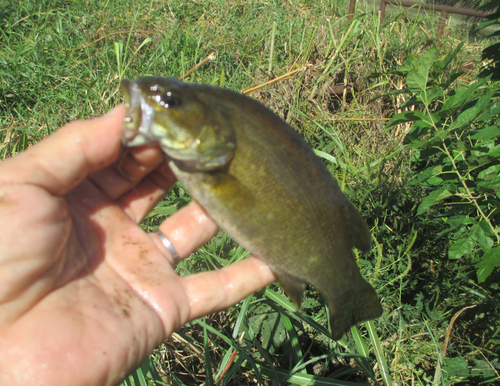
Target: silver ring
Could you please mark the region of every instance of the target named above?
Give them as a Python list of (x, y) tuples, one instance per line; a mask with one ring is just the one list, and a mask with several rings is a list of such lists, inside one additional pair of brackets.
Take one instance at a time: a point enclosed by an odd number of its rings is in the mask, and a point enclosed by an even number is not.
[(162, 242), (163, 245), (167, 248), (171, 255), (175, 260), (178, 260), (180, 258), (178, 254), (170, 240), (159, 230), (156, 233)]

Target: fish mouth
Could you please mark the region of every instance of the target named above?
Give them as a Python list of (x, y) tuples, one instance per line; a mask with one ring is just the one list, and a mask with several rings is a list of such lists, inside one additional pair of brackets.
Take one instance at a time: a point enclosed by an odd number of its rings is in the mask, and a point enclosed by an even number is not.
[[(158, 91), (157, 78), (140, 78), (134, 81), (123, 79), (120, 86), (123, 93), (126, 112), (122, 125), (121, 143), (126, 147), (131, 147), (145, 145), (158, 145), (170, 159), (181, 162), (185, 167), (191, 170), (214, 170), (225, 166), (233, 156), (235, 146), (233, 142), (213, 145), (213, 127), (209, 124), (202, 124), (198, 129), (189, 128), (189, 119), (184, 111), (179, 117), (175, 112), (178, 105), (172, 106), (163, 103), (162, 97), (164, 90)], [(188, 123), (184, 123), (186, 119)], [(205, 146), (207, 142), (209, 146)]]
[(125, 116), (123, 120), (123, 129), (121, 139), (123, 145), (129, 147), (138, 146), (155, 142), (151, 137), (151, 130), (154, 114), (154, 109), (146, 101), (137, 83), (123, 78), (120, 86), (123, 93), (126, 110)]
[(148, 78), (143, 78), (138, 81), (131, 81), (123, 78), (120, 86), (123, 93), (126, 112), (122, 125), (123, 128), (121, 138), (122, 144), (127, 147), (132, 147), (150, 144), (159, 144), (166, 154), (173, 155), (179, 159), (191, 159), (196, 158), (199, 141), (191, 138), (187, 141), (172, 139), (168, 134), (169, 131), (182, 132), (182, 130), (176, 129), (176, 125), (170, 122), (172, 127), (168, 130), (167, 128), (155, 123), (155, 109), (150, 103), (156, 99), (144, 94), (142, 87)]

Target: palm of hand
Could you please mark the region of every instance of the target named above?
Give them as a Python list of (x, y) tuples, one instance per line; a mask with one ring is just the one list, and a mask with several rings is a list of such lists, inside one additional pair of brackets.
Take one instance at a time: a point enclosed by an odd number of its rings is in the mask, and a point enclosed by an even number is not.
[[(181, 278), (175, 274), (172, 257), (165, 253), (154, 236), (148, 235), (137, 225), (176, 180), (163, 164), (163, 157), (157, 149), (136, 150), (128, 156), (124, 169), (138, 184), (124, 180), (111, 164), (118, 157), (120, 124), (123, 109), (113, 114), (93, 121), (74, 123), (22, 155), (4, 162), (0, 167), (0, 244), (3, 250), (0, 257), (0, 369), (0, 384), (62, 384), (115, 384), (138, 365), (151, 350), (182, 324), (205, 313), (226, 307), (273, 280), (272, 274), (259, 260), (251, 258), (220, 271)], [(217, 232), (217, 227), (194, 202), (162, 224), (162, 231), (168, 235), (183, 259)], [(46, 155), (58, 150), (59, 158), (46, 164)], [(91, 141), (96, 135), (102, 142)]]

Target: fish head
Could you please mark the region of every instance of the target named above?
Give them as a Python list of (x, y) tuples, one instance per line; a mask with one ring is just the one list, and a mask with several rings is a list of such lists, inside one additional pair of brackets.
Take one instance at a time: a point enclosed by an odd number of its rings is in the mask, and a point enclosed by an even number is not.
[(233, 157), (236, 146), (235, 133), (230, 121), (230, 115), (222, 108), (217, 108), (213, 103), (214, 98), (210, 95), (211, 88), (182, 82), (174, 78), (146, 77), (134, 81), (122, 80), (121, 87), (125, 97), (126, 114), (123, 124), (122, 144), (129, 147), (150, 144), (159, 144), (162, 149), (172, 160), (185, 169), (196, 171), (208, 171), (226, 167)]

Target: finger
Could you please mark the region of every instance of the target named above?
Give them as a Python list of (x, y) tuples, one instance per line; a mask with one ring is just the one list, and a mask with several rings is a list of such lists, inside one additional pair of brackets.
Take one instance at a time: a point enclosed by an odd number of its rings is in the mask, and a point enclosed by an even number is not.
[(237, 303), (252, 293), (276, 280), (274, 274), (266, 263), (259, 259), (254, 257), (250, 257), (233, 264), (225, 267), (218, 271), (213, 271), (205, 272), (182, 278), (181, 282), (185, 291), (189, 307), (189, 312), (186, 320), (182, 321), (182, 324), (207, 314), (225, 309)]
[(2, 171), (0, 177), (0, 182), (11, 183), (24, 183), (36, 185), (48, 190), (52, 194), (60, 196), (66, 193), (77, 185), (90, 174), (112, 164), (117, 158), (119, 154), (121, 133), (121, 126), (124, 114), (124, 106), (120, 105), (102, 117), (84, 121), (76, 121), (68, 124), (33, 147), (17, 156), (9, 159), (2, 164)]
[(143, 146), (140, 147), (127, 149), (113, 165), (107, 168), (98, 171), (94, 173), (89, 177), (94, 184), (108, 197), (113, 200), (121, 196), (135, 186), (148, 174), (164, 162), (164, 154), (159, 147)]
[[(217, 225), (200, 206), (193, 201), (168, 218), (164, 223), (160, 225), (159, 229), (168, 239), (177, 253), (180, 259), (186, 258), (213, 237), (219, 229)], [(175, 264), (175, 260), (157, 235), (153, 233), (150, 236), (161, 251), (171, 260), (172, 264)]]
[(140, 223), (144, 218), (164, 196), (169, 189), (175, 184), (176, 178), (166, 163), (165, 163), (149, 174), (135, 187), (127, 192), (124, 196), (119, 198), (116, 202), (136, 223)]

